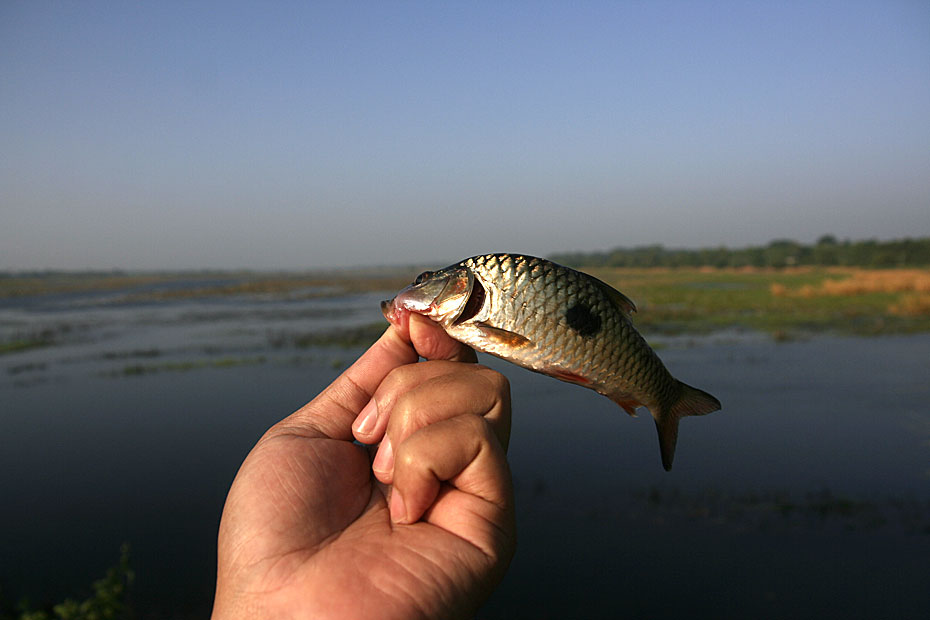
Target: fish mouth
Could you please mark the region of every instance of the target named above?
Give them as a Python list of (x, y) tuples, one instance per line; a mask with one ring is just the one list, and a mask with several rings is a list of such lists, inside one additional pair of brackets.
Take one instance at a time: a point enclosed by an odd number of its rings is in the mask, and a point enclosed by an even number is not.
[(380, 304), (381, 311), (386, 319), (390, 320), (390, 316), (393, 310), (393, 304), (394, 298), (390, 299), (381, 301)]
[(417, 281), (398, 292), (393, 299), (382, 301), (381, 306), (382, 314), (391, 322), (396, 322), (401, 312), (410, 312), (422, 314), (446, 326), (457, 324), (472, 318), (478, 314), (484, 305), (485, 295), (484, 287), (480, 285), (472, 272), (466, 269), (445, 269), (439, 272), (426, 272), (416, 279)]
[(399, 311), (407, 311), (431, 316), (437, 305), (441, 303), (450, 284), (454, 278), (450, 276), (431, 277), (425, 280), (415, 282), (399, 291), (392, 299), (381, 302), (381, 309), (382, 313), (388, 321), (393, 322), (398, 318)]

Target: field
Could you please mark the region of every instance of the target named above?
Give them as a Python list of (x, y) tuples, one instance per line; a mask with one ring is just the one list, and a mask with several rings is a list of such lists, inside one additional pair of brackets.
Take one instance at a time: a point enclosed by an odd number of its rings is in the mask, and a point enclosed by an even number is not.
[(634, 269), (596, 268), (588, 271), (622, 291), (637, 303), (638, 309), (633, 321), (647, 333), (704, 333), (715, 330), (740, 328), (766, 331), (778, 340), (810, 333), (830, 333), (864, 335), (894, 334), (930, 331), (930, 270), (903, 269), (873, 270), (854, 268), (821, 268), (805, 267), (776, 270), (758, 269)]

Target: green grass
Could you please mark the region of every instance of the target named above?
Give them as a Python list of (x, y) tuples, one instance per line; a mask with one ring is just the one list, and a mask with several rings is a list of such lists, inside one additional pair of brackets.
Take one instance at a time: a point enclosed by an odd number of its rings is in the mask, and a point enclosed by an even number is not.
[(4, 342), (0, 342), (0, 355), (13, 353), (17, 353), (36, 348), (44, 347), (53, 344), (53, 340), (49, 338), (20, 338)]
[(163, 372), (184, 372), (206, 368), (226, 368), (250, 365), (264, 364), (267, 359), (263, 356), (243, 358), (237, 357), (227, 357), (216, 360), (208, 360), (202, 359), (186, 361), (173, 361), (156, 364), (132, 364), (124, 366), (121, 370), (105, 374), (109, 376), (139, 376)]
[(270, 332), (267, 337), (269, 344), (275, 348), (281, 348), (290, 346), (298, 348), (329, 347), (350, 348), (369, 345), (379, 338), (389, 325), (385, 320), (356, 327), (331, 329), (326, 331), (320, 331), (296, 333), (284, 332)]
[[(123, 295), (110, 303), (127, 303), (169, 301), (179, 299), (261, 295), (289, 297), (328, 297), (368, 291), (398, 289), (406, 285), (418, 272), (417, 268), (383, 268), (368, 270), (348, 270), (329, 272), (292, 272), (272, 273), (250, 272), (211, 272), (143, 273), (139, 274), (59, 273), (20, 276), (0, 273), (0, 299), (61, 293), (81, 293), (107, 291)], [(203, 282), (198, 286), (139, 291), (138, 286), (191, 281)]]
[(18, 275), (0, 274), (0, 298), (7, 298), (58, 293), (70, 293), (94, 291), (112, 291), (147, 284), (178, 279), (178, 277), (170, 274), (145, 274), (137, 275), (94, 273), (53, 273), (42, 275)]
[(773, 283), (793, 292), (805, 286), (817, 288), (826, 279), (840, 279), (848, 276), (835, 270), (819, 269), (755, 271), (683, 269), (677, 270), (597, 268), (588, 271), (632, 298), (639, 308), (632, 321), (645, 333), (706, 333), (720, 329), (737, 328), (761, 330), (779, 337), (798, 332), (828, 332), (865, 335), (930, 331), (930, 315), (900, 316), (889, 309), (906, 293), (873, 292), (845, 295), (775, 295), (772, 291)]

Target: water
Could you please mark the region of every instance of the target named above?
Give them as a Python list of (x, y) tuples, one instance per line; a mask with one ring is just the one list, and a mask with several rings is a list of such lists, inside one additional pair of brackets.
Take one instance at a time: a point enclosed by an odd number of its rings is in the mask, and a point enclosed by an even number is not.
[[(853, 617), (922, 617), (930, 608), (930, 453), (930, 335), (862, 339), (827, 337), (777, 344), (755, 334), (733, 334), (664, 340), (660, 354), (675, 375), (716, 395), (725, 405), (720, 413), (683, 420), (673, 472), (662, 471), (654, 426), (646, 413), (632, 420), (604, 397), (488, 358), (482, 360), (511, 378), (514, 406), (510, 459), (517, 493), (519, 549), (505, 581), (478, 615), (483, 618), (648, 616), (778, 617), (826, 614)], [(3, 424), (0, 477), (5, 509), (0, 512), (0, 593), (40, 602), (74, 595), (116, 562), (120, 543), (130, 541), (137, 577), (132, 598), (142, 617), (203, 616), (209, 612), (215, 576), (215, 535), (225, 495), (242, 459), (265, 429), (309, 400), (361, 352), (361, 348), (296, 348), (286, 335), (378, 321), (380, 292), (328, 299), (241, 298), (127, 305), (105, 298), (34, 299), (0, 307), (0, 336), (53, 330), (58, 345), (0, 356), (0, 398)]]

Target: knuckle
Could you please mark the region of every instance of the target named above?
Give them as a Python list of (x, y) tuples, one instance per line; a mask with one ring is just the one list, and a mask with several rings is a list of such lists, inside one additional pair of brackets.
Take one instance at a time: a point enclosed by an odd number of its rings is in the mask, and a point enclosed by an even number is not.
[(466, 415), (460, 417), (461, 422), (460, 423), (466, 426), (466, 432), (473, 434), (484, 435), (489, 431), (489, 424), (485, 417), (477, 415)]
[(409, 391), (399, 396), (395, 402), (391, 412), (391, 423), (396, 428), (405, 429), (415, 424), (418, 418), (419, 410), (418, 404), (416, 398)]
[(377, 392), (392, 393), (402, 390), (411, 380), (411, 371), (414, 365), (403, 365), (393, 369), (383, 378), (378, 388)]
[(507, 377), (501, 373), (487, 367), (483, 367), (479, 371), (482, 377), (484, 377), (494, 391), (500, 394), (509, 393), (510, 389), (510, 383)]
[(395, 460), (395, 467), (399, 466), (406, 469), (411, 469), (417, 466), (420, 461), (414, 451), (409, 449), (401, 449), (398, 454)]

